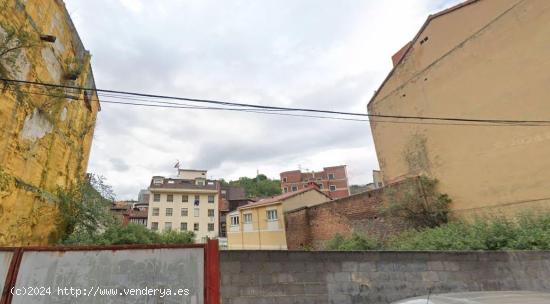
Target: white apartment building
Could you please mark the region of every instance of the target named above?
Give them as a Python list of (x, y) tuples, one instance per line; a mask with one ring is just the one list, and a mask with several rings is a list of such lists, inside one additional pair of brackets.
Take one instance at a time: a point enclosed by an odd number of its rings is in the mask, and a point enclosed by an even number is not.
[(168, 178), (161, 176), (154, 176), (151, 181), (149, 189), (150, 194), (149, 201), (148, 218), (147, 227), (152, 230), (159, 231), (175, 230), (186, 231), (194, 231), (196, 242), (204, 242), (207, 238), (214, 238), (218, 237), (219, 231), (219, 186), (217, 181), (209, 180), (206, 177), (207, 170), (190, 170), (178, 169), (178, 178)]

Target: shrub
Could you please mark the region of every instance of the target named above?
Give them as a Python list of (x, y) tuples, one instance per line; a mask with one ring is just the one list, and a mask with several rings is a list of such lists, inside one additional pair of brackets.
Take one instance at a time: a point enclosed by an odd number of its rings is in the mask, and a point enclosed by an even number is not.
[(57, 193), (59, 213), (59, 217), (57, 222), (59, 233), (60, 241), (63, 242), (74, 234), (79, 238), (88, 235), (90, 236), (95, 235), (107, 227), (112, 226), (117, 224), (117, 220), (110, 211), (109, 209), (114, 201), (114, 193), (111, 187), (105, 183), (104, 178), (89, 173), (87, 178), (67, 189), (58, 189)]
[(417, 179), (411, 179), (398, 186), (392, 187), (390, 186), (385, 189), (385, 201), (388, 203), (379, 211), (385, 216), (401, 218), (409, 224), (413, 229), (429, 228), (433, 228), (448, 222), (449, 206), (452, 200), (445, 194), (439, 193), (436, 189), (438, 180), (422, 176)]
[(344, 251), (357, 250), (478, 250), (494, 251), (499, 250), (550, 250), (550, 213), (543, 213), (539, 214), (527, 213), (519, 216), (514, 220), (501, 216), (479, 217), (469, 221), (456, 220), (434, 228), (424, 228), (419, 230), (411, 229), (389, 239), (383, 243), (357, 234), (347, 238), (337, 234), (327, 243), (327, 249)]
[(194, 242), (194, 232), (185, 232), (171, 231), (160, 233), (155, 232), (148, 229), (145, 226), (131, 223), (126, 226), (114, 225), (109, 227), (102, 233), (97, 234), (81, 233), (72, 234), (64, 243), (67, 244), (90, 245), (107, 245), (130, 244), (189, 244)]
[(170, 231), (164, 232), (160, 234), (160, 240), (159, 238), (160, 243), (165, 244), (187, 244), (194, 243), (194, 233), (190, 231), (181, 232), (172, 230)]
[(328, 250), (349, 251), (367, 250), (380, 249), (382, 245), (376, 240), (354, 233), (350, 238), (346, 238), (337, 233), (331, 240), (330, 240), (326, 246)]
[(545, 250), (550, 249), (550, 213), (537, 215), (527, 214), (519, 216), (515, 221), (502, 216), (484, 217), (476, 218), (472, 222), (460, 221), (454, 221), (439, 227), (420, 230), (410, 230), (390, 239), (386, 245), (386, 249), (403, 250)]

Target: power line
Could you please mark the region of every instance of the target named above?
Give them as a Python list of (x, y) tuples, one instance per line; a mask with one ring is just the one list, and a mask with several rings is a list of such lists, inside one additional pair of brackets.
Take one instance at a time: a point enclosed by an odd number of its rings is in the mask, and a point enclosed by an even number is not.
[[(522, 124), (518, 125), (504, 124), (461, 123), (447, 122), (408, 121), (393, 120), (373, 118), (367, 119), (361, 119), (340, 117), (313, 115), (297, 114), (282, 112), (241, 108), (233, 108), (215, 107), (199, 106), (179, 103), (162, 101), (133, 97), (105, 94), (101, 93), (100, 96), (111, 96), (118, 99), (125, 100), (135, 100), (149, 103), (124, 102), (108, 99), (101, 99), (101, 103), (147, 107), (164, 108), (194, 109), (203, 110), (215, 110), (254, 113), (272, 115), (299, 117), (309, 118), (337, 120), (361, 122), (391, 123), (398, 124), (436, 125), (465, 126), (506, 127), (507, 126), (549, 126), (538, 124)], [(34, 95), (53, 97), (60, 97), (59, 95), (49, 94), (41, 92), (36, 92), (28, 90), (20, 90), (21, 92)], [(66, 95), (65, 98), (83, 101), (85, 98)], [(17, 92), (17, 89), (4, 88), (7, 90)], [(99, 101), (97, 98), (91, 100)]]
[[(501, 126), (547, 126), (539, 124), (550, 124), (550, 120), (514, 120), (492, 119), (475, 119), (467, 118), (445, 117), (410, 116), (394, 115), (359, 113), (325, 110), (302, 108), (297, 108), (268, 106), (240, 103), (229, 102), (205, 99), (200, 99), (142, 93), (123, 91), (81, 87), (62, 85), (10, 79), (0, 78), (0, 81), (30, 85), (77, 90), (94, 91), (99, 94), (108, 93), (118, 95), (127, 95), (132, 96), (185, 101), (200, 103), (204, 103), (221, 105), (233, 107), (240, 107), (232, 109), (246, 110), (243, 107), (248, 111), (252, 108), (264, 111), (269, 110), (304, 112), (308, 112), (337, 115), (352, 116), (357, 116), (373, 118), (390, 118), (404, 120), (429, 120), (458, 122), (466, 122), (483, 123), (483, 125), (494, 124)], [(378, 120), (371, 120), (369, 121), (378, 122)], [(159, 103), (161, 101), (150, 101)], [(229, 108), (223, 109), (228, 110)]]

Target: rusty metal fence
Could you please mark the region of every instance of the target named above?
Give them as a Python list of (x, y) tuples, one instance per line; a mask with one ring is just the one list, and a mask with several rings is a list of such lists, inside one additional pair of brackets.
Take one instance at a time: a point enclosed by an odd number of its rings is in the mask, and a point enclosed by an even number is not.
[(217, 240), (210, 240), (204, 244), (182, 245), (125, 245), (103, 246), (47, 247), (28, 247), (0, 248), (0, 289), (2, 293), (0, 304), (72, 303), (162, 303), (219, 304), (219, 253)]

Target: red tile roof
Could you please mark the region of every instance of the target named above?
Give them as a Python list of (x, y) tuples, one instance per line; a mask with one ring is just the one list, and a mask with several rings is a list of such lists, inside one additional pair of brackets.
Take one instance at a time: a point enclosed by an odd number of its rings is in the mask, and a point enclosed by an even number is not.
[(284, 193), (280, 195), (261, 199), (259, 201), (247, 204), (236, 209), (244, 209), (261, 205), (266, 205), (285, 200), (306, 192), (311, 191), (316, 191), (330, 199), (332, 199), (332, 198), (321, 191), (316, 186), (312, 185), (308, 187), (297, 191)]

